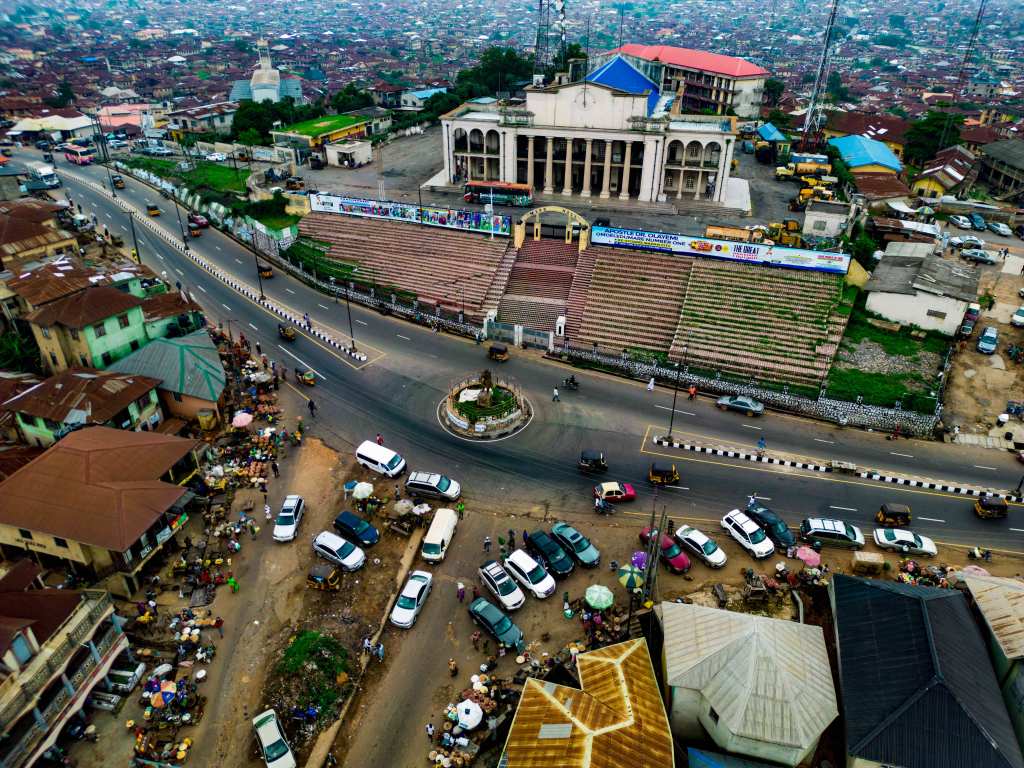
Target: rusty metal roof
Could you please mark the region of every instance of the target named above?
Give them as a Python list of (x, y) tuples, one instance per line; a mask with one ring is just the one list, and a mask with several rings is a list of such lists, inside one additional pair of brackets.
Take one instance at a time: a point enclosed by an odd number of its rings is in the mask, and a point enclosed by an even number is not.
[(990, 576), (970, 575), (964, 579), (978, 608), (1005, 656), (1011, 660), (1024, 657), (1024, 580)]
[(577, 661), (582, 690), (533, 679), (527, 681), (509, 733), (501, 763), (506, 768), (609, 768), (614, 765), (634, 768), (671, 768), (673, 764), (673, 745), (669, 725), (645, 640), (636, 639), (579, 655)]

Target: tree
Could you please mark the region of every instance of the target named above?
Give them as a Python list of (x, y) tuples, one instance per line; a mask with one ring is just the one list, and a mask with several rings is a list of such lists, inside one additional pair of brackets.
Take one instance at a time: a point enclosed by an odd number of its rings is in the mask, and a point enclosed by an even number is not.
[[(906, 146), (905, 151), (906, 161), (915, 165), (922, 165), (933, 157), (941, 150), (960, 143), (960, 127), (963, 122), (963, 116), (950, 113), (929, 111), (924, 117), (912, 123), (905, 135)], [(947, 139), (942, 141), (944, 131)]]
[(775, 78), (769, 78), (765, 81), (764, 88), (764, 100), (767, 105), (777, 105), (785, 89), (785, 83), (781, 79)]
[(335, 93), (331, 98), (331, 106), (339, 113), (347, 112), (369, 106), (373, 103), (370, 94), (359, 88), (353, 83), (349, 83), (343, 88)]
[(545, 74), (549, 79), (553, 78), (554, 74), (560, 72), (568, 72), (572, 61), (578, 59), (586, 60), (588, 58), (585, 49), (578, 43), (573, 42), (567, 45), (564, 51), (559, 50), (555, 56), (551, 66), (547, 68)]
[(74, 102), (75, 96), (68, 81), (62, 81), (59, 85), (55, 96), (46, 100), (47, 104), (53, 107), (60, 108), (66, 107)]
[(843, 85), (841, 76), (838, 71), (833, 70), (828, 76), (826, 83), (826, 91), (833, 103), (848, 101), (851, 95), (848, 88)]
[(521, 81), (529, 79), (533, 71), (532, 59), (520, 55), (515, 49), (507, 47), (490, 47), (483, 52), (477, 65), (459, 72), (456, 78), (456, 91), (463, 100), (480, 96), (495, 95), (498, 91), (511, 90), (513, 85)]
[(776, 108), (771, 110), (768, 115), (768, 122), (772, 123), (778, 129), (783, 130), (791, 126), (791, 117), (786, 113)]
[(260, 134), (256, 129), (248, 128), (237, 136), (237, 143), (249, 147), (261, 145), (264, 143)]

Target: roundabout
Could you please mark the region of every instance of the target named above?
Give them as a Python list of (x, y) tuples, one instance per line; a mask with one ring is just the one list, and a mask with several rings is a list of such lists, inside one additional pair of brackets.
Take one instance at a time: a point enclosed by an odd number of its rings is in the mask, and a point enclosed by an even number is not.
[(509, 438), (523, 430), (533, 418), (533, 408), (518, 384), (509, 377), (495, 377), (488, 368), (477, 375), (466, 376), (449, 386), (447, 396), (439, 402), (437, 415), (440, 425), (449, 433), (464, 440), (483, 441), (495, 441)]

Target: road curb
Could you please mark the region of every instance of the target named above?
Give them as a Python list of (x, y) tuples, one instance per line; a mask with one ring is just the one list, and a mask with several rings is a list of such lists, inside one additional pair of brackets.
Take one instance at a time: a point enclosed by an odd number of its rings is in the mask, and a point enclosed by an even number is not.
[[(659, 446), (777, 466), (782, 466), (819, 472), (834, 473), (834, 467), (827, 465), (796, 461), (723, 448), (712, 448), (694, 444), (677, 442), (661, 436), (653, 436), (652, 441)], [(1024, 497), (1011, 493), (1003, 493), (962, 486), (885, 474), (874, 470), (864, 470), (852, 473), (857, 477), (874, 481), (974, 497), (991, 496), (1017, 503), (1024, 502)]]
[(368, 356), (337, 340), (325, 333), (306, 324), (303, 317), (289, 308), (283, 307), (259, 295), (257, 291), (233, 278), (232, 276), (208, 262), (162, 229), (132, 206), (118, 197), (112, 197), (105, 187), (75, 173), (61, 169), (61, 172), (99, 193), (104, 195), (126, 212), (134, 214), (141, 224), (213, 277), (242, 295), (298, 328), (345, 354), (354, 361), (364, 363), (368, 360)]

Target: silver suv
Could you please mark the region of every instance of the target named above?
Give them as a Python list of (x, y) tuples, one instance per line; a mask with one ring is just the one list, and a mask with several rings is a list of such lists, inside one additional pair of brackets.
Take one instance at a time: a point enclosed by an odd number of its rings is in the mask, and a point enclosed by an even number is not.
[(407, 494), (412, 497), (424, 497), (435, 498), (453, 501), (457, 500), (461, 494), (461, 487), (459, 483), (441, 474), (422, 471), (414, 471), (408, 477), (405, 484)]
[(863, 548), (865, 541), (860, 529), (841, 520), (820, 518), (810, 518), (802, 521), (799, 531), (799, 535), (801, 539), (811, 544), (847, 547), (858, 550)]

